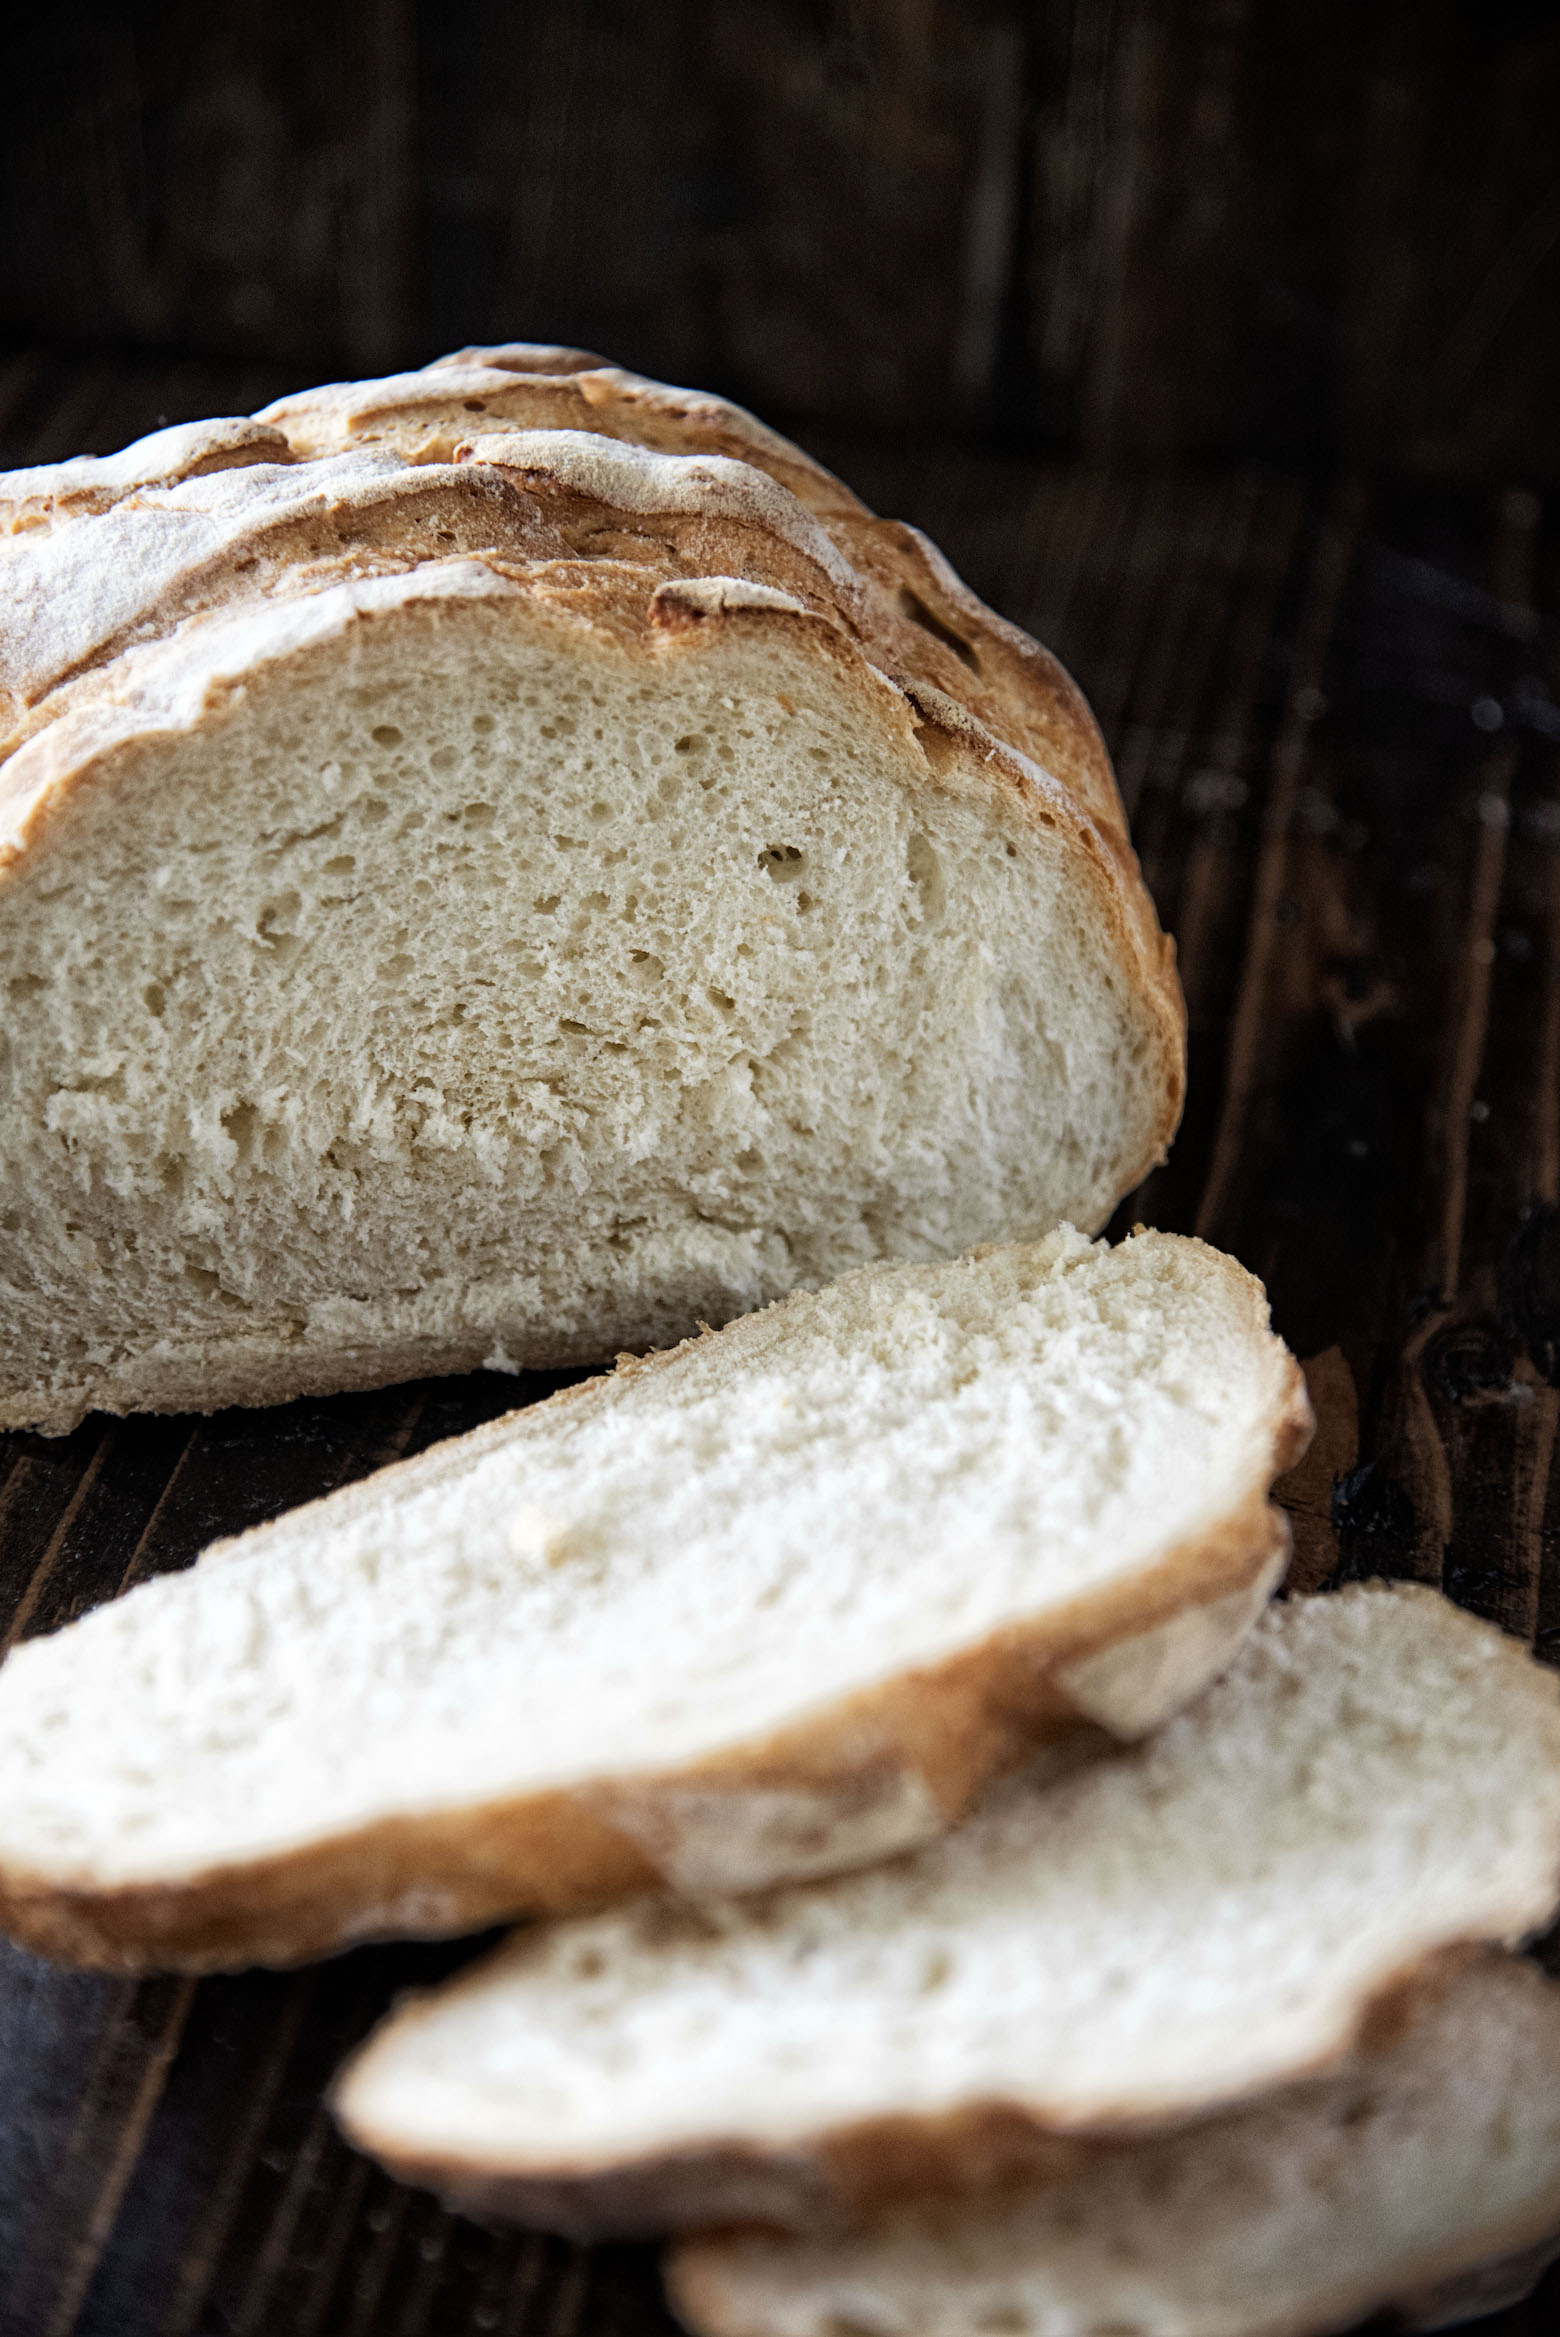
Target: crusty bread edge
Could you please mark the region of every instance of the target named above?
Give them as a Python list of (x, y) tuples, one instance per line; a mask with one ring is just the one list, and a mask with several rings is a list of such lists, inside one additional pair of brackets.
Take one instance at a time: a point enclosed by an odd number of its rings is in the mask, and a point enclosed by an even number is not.
[[(1008, 1625), (937, 1663), (901, 1673), (812, 1710), (781, 1730), (669, 1772), (601, 1778), (476, 1807), (388, 1818), (335, 1838), (154, 1886), (97, 1887), (0, 1863), (0, 1931), (58, 1962), (95, 1969), (205, 1971), (302, 1961), (369, 1938), (457, 1935), (518, 1914), (570, 1912), (658, 1887), (677, 1866), (678, 1796), (777, 1792), (816, 1796), (820, 1828), (838, 1827), (853, 1846), (838, 1864), (862, 1864), (952, 1823), (982, 1786), (1038, 1741), (1076, 1731), (1080, 1712), (1057, 1680), (1058, 1671), (1256, 1583), (1288, 1543), (1287, 1521), (1267, 1500), (1269, 1486), (1302, 1452), (1314, 1426), (1299, 1366), (1285, 1353), (1267, 1435), (1245, 1492), (1217, 1522), (1121, 1579), (1031, 1620)], [(504, 1435), (503, 1420), (326, 1498), (338, 1521), (398, 1481), (408, 1490), (431, 1483)], [(927, 1813), (918, 1833), (861, 1842), (863, 1807), (880, 1806), (896, 1824), (909, 1794)], [(611, 1380), (559, 1391), (551, 1403), (602, 1402)], [(630, 1372), (668, 1367), (681, 1349), (626, 1362)], [(1206, 1676), (1206, 1654), (1196, 1653), (1187, 1694)], [(670, 1838), (670, 1852), (646, 1847), (657, 1831)], [(1260, 1286), (1251, 1282), (1250, 1307), (1262, 1311)]]

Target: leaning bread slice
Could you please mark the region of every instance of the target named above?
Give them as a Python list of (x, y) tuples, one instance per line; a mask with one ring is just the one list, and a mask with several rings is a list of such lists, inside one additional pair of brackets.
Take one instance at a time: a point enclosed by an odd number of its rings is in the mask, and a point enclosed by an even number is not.
[[(972, 2330), (1049, 2337), (1132, 2331), (1135, 2337), (1293, 2337), (1342, 2329), (1387, 2306), (1424, 2328), (1522, 2295), (1560, 2243), (1560, 1988), (1527, 1963), (1491, 1957), (1447, 1979), (1397, 2041), (1336, 2073), (1183, 2133), (1091, 2150), (1069, 2171), (985, 2197), (895, 2203), (857, 2234), (807, 2236), (751, 2231), (691, 2240), (671, 2256), (667, 2282), (678, 2317), (699, 2337), (969, 2337)], [(1460, 2276), (1496, 2259), (1500, 2280), (1470, 2287)]]
[(471, 1974), (394, 2014), (345, 2074), (337, 2105), (351, 2139), (457, 2203), (582, 2233), (673, 2228), (732, 2220), (818, 2221), (893, 2192), (994, 2180), (1056, 2152), (1056, 2136), (1179, 2121), (1326, 2063), (1346, 2050), (1374, 2008), (1449, 1943), (1516, 1938), (1547, 1918), (1560, 1894), (1560, 1704), (1554, 1680), (1510, 1641), (1425, 1588), (1376, 1586), (1272, 1608), (1222, 1681), (1145, 1745), (1044, 1788), (1009, 1780), (952, 1836), (897, 1864), (708, 1913), (659, 1901), (517, 1937)]
[(163, 431), (118, 455), (0, 477), (0, 1424), (65, 1431), (88, 1409), (209, 1409), (441, 1372), (594, 1363), (672, 1341), (875, 1259), (934, 1259), (1074, 1221), (1093, 1231), (1162, 1153), (1180, 1112), (1185, 1033), (1172, 956), (1133, 858), (1105, 747), (1077, 690), (1043, 649), (983, 607), (916, 532), (873, 515), (806, 456), (725, 403), (637, 379), (574, 351), (513, 348), (288, 401), (263, 418)]
[(1299, 1370), (1269, 1328), (1261, 1285), (1201, 1243), (1148, 1234), (1109, 1251), (1069, 1231), (940, 1266), (876, 1268), (532, 1408), (213, 1551), (192, 1573), (158, 1582), (11, 1656), (0, 1671), (0, 1922), (33, 1946), (85, 1962), (197, 1965), (299, 1957), (366, 1934), (455, 1932), (521, 1909), (577, 1906), (668, 1880), (696, 1892), (740, 1890), (860, 1862), (932, 1835), (1030, 1738), (1088, 1719), (1128, 1734), (1152, 1725), (1223, 1663), (1272, 1588), (1287, 1542), (1267, 1491), (1310, 1427)]

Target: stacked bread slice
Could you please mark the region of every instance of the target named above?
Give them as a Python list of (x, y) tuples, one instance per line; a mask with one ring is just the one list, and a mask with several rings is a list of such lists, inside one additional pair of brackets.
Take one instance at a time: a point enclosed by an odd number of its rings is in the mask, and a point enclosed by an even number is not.
[(753, 2230), (683, 2242), (670, 2258), (669, 2289), (682, 2320), (702, 2337), (964, 2336), (999, 2331), (1014, 2337), (1291, 2337), (1344, 2329), (1384, 2307), (1416, 2329), (1438, 2328), (1523, 2296), (1560, 2241), (1560, 1987), (1522, 1959), (1493, 1957), (1429, 1982), (1411, 2025), (1388, 2044), (1324, 2078), (1300, 2084), (1190, 2130), (1081, 2152), (1051, 2178), (988, 2194), (894, 2203), (856, 2232), (803, 2235)]
[(1336, 2327), (1378, 2303), (1447, 2312), (1530, 2278), (1560, 2223), (1560, 1990), (1498, 1951), (1535, 1933), (1560, 1901), (1560, 1699), (1551, 1673), (1427, 1587), (1375, 1584), (1269, 1605), (1287, 1542), (1269, 1491), (1310, 1430), (1302, 1382), (1249, 1275), (1199, 1242), (1141, 1233), (1113, 1250), (1068, 1231), (941, 1265), (876, 1266), (535, 1407), (229, 1544), (9, 1658), (0, 1672), (0, 1908), (13, 1934), (67, 1960), (131, 1970), (293, 1960), (362, 1936), (455, 1932), (508, 1913), (553, 1913), (442, 1990), (399, 2008), (341, 2076), (335, 2107), (353, 2141), (460, 2207), (577, 2234), (677, 2234), (669, 2292), (695, 2337), (952, 2337), (964, 2330), (1214, 2337)]
[(1518, 1940), (1546, 1921), (1560, 1896), (1560, 1700), (1555, 1681), (1513, 1644), (1424, 1587), (1373, 1585), (1272, 1607), (1218, 1684), (1148, 1741), (1059, 1779), (1006, 1781), (953, 1833), (897, 1863), (717, 1909), (672, 1909), (662, 1900), (517, 1937), (491, 1960), (393, 2017), (344, 2077), (337, 2103), (349, 2132), (398, 2169), (466, 2204), (589, 2233), (761, 2220), (826, 2229), (909, 2196), (1009, 2185), (1066, 2164), (1065, 2145), (1175, 2126), (1333, 2064), (1403, 2013), (1431, 1966), (1469, 1943)]
[(1202, 1244), (1150, 1233), (1110, 1249), (1067, 1231), (947, 1264), (872, 1268), (521, 1412), (252, 1533), (12, 1654), (0, 1671), (0, 1918), (43, 1952), (99, 1966), (204, 1968), (321, 1954), (354, 1938), (463, 1931), (508, 1915), (597, 1903), (666, 1882), (702, 1896), (858, 1865), (930, 1838), (1037, 1740), (1141, 1734), (1217, 1672), (1262, 1609), (1288, 1546), (1268, 1491), (1310, 1430), (1304, 1387), (1251, 1276)]

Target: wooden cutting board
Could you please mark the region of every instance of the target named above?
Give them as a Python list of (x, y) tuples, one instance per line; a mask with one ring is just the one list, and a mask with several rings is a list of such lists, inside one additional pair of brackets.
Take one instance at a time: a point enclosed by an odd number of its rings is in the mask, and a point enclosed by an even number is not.
[[(1191, 1020), (1191, 1102), (1174, 1156), (1119, 1215), (1206, 1234), (1266, 1278), (1278, 1326), (1305, 1361), (1321, 1430), (1287, 1487), (1303, 1587), (1382, 1572), (1441, 1582), (1461, 1602), (1560, 1656), (1560, 967), (1560, 719), (1548, 695), (1560, 568), (1531, 497), (1346, 478), (1316, 484), (1230, 472), (1120, 477), (977, 454), (820, 443), (872, 503), (925, 525), (986, 597), (1056, 647), (1087, 689), (1114, 753), (1148, 878), (1179, 946)], [(668, 2329), (650, 2250), (593, 2250), (482, 2229), (389, 2182), (341, 2145), (319, 2103), (327, 2077), (400, 1988), (438, 1976), (472, 1952), (453, 1947), (363, 1951), (304, 1972), (135, 1983), (60, 1973), (0, 1946), (0, 2337), (630, 2337)], [(480, 1376), (208, 1419), (89, 1420), (69, 1438), (0, 1437), (0, 1644), (52, 1627), (149, 1574), (187, 1564), (203, 1545), (550, 1390), (556, 1380)], [(107, 450), (166, 416), (255, 405), (274, 384), (31, 365), (0, 372), (4, 461), (50, 460), (84, 442)], [(1483, 2326), (1510, 2337), (1556, 2325), (1560, 2281)]]

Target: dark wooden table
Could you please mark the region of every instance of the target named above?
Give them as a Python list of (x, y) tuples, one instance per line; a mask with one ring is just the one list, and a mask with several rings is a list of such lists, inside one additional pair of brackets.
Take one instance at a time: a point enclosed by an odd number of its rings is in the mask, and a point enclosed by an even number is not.
[[(1172, 1159), (1119, 1214), (1207, 1235), (1264, 1275), (1278, 1326), (1305, 1361), (1321, 1424), (1314, 1452), (1287, 1486), (1304, 1586), (1376, 1573), (1417, 1576), (1560, 1656), (1560, 1477), (1553, 1470), (1560, 1376), (1560, 715), (1550, 695), (1560, 555), (1530, 494), (1387, 478), (1058, 471), (968, 448), (820, 443), (873, 503), (926, 525), (986, 597), (1055, 646), (1089, 691), (1115, 756), (1146, 872), (1180, 951), (1192, 1029), (1190, 1107)], [(0, 1948), (0, 2337), (644, 2337), (668, 2329), (649, 2250), (571, 2248), (454, 2219), (345, 2150), (319, 2104), (324, 2081), (397, 1990), (462, 1961), (461, 1947), (364, 1951), (300, 1973), (134, 1983), (65, 1974)], [(209, 1419), (90, 1420), (68, 1439), (0, 1438), (0, 1645), (58, 1624), (144, 1575), (186, 1564), (204, 1544), (466, 1427), (553, 1385), (480, 1376)], [(125, 367), (38, 357), (0, 366), (0, 459), (13, 465), (112, 447), (163, 419), (250, 408), (289, 384), (259, 369)], [(1482, 2327), (1509, 2337), (1560, 2323), (1560, 2280)]]

